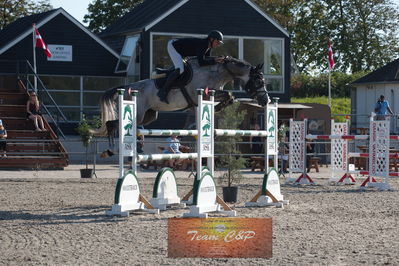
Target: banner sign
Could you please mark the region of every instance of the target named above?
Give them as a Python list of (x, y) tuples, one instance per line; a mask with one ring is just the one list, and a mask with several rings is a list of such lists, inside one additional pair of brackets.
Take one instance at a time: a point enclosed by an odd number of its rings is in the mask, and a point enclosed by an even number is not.
[(213, 115), (213, 102), (205, 101), (203, 101), (203, 105), (201, 109), (200, 120), (200, 127), (199, 132), (201, 140), (201, 147), (200, 147), (202, 154), (200, 154), (204, 157), (211, 157), (213, 153), (212, 148), (212, 141), (213, 123), (214, 123), (212, 120), (214, 116)]
[(168, 257), (174, 258), (183, 257), (222, 258), (222, 257), (251, 258), (255, 257), (262, 258), (272, 258), (272, 218), (181, 218), (168, 218)]
[(122, 118), (122, 132), (123, 140), (122, 138), (123, 148), (123, 152), (124, 156), (133, 156), (133, 155), (135, 151), (134, 145), (136, 141), (135, 135), (133, 131), (137, 129), (136, 128), (134, 122), (134, 117), (135, 119), (136, 115), (134, 112), (135, 110), (133, 101), (123, 101)]
[(278, 133), (277, 122), (277, 107), (275, 107), (269, 106), (267, 111), (266, 124), (266, 130), (268, 131), (267, 144), (268, 154), (271, 155), (277, 155), (278, 151), (277, 142)]
[(53, 56), (47, 58), (48, 61), (59, 61), (72, 62), (72, 46), (70, 45), (58, 45), (50, 44), (49, 43), (48, 48)]

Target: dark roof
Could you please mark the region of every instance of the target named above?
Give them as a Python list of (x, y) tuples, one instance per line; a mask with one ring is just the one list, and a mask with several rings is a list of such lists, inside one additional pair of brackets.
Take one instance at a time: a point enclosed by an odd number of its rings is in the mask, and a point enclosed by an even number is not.
[(99, 34), (100, 37), (105, 37), (111, 35), (128, 32), (137, 32), (142, 30), (146, 26), (152, 22), (157, 19), (163, 14), (174, 7), (174, 6), (183, 1), (184, 0), (145, 0), (144, 2), (134, 8), (128, 13), (126, 14)]
[(33, 23), (38, 23), (44, 19), (58, 10), (59, 9), (54, 9), (49, 11), (24, 17), (20, 18), (8, 25), (2, 30), (0, 32), (0, 45), (1, 43), (0, 50), (2, 46), (6, 45), (12, 41), (18, 36), (22, 34), (29, 29), (31, 29)]
[(372, 72), (353, 82), (353, 84), (370, 83), (392, 82), (399, 82), (399, 58), (395, 60), (376, 70)]

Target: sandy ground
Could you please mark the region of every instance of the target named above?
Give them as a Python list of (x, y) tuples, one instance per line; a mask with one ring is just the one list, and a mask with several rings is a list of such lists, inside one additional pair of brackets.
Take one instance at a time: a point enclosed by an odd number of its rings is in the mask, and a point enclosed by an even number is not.
[[(291, 204), (283, 209), (273, 208), (243, 208), (244, 204), (259, 190), (263, 174), (244, 171), (245, 178), (240, 185), (239, 200), (237, 204), (232, 205), (240, 217), (273, 217), (273, 258), (269, 259), (250, 258), (246, 259), (172, 259), (167, 257), (167, 218), (180, 217), (187, 210), (179, 209), (168, 210), (157, 215), (143, 213), (133, 214), (129, 218), (117, 217), (112, 218), (105, 216), (105, 211), (112, 206), (118, 167), (107, 165), (100, 165), (96, 171), (98, 178), (88, 179), (81, 179), (79, 173), (80, 165), (71, 165), (63, 171), (0, 171), (0, 265), (120, 265), (190, 265), (194, 264), (231, 265), (364, 265), (380, 264), (399, 265), (399, 178), (391, 178), (391, 184), (395, 191), (378, 191), (373, 188), (361, 193), (358, 186), (334, 186), (326, 185), (330, 169), (323, 167), (320, 173), (310, 173), (319, 185), (298, 187), (282, 185), (282, 193)], [(144, 196), (150, 197), (156, 171), (140, 171), (139, 179)], [(191, 188), (192, 178), (187, 177), (190, 172), (177, 172), (180, 197)], [(364, 179), (359, 177), (358, 183)]]

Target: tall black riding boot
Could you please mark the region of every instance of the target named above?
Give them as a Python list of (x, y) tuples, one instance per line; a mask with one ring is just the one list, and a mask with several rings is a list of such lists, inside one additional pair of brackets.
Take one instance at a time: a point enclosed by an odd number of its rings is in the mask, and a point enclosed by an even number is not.
[(171, 84), (179, 77), (180, 73), (180, 69), (175, 69), (168, 77), (163, 87), (159, 90), (157, 95), (160, 97), (160, 100), (166, 102), (168, 105), (169, 103), (167, 99), (168, 92), (169, 94)]

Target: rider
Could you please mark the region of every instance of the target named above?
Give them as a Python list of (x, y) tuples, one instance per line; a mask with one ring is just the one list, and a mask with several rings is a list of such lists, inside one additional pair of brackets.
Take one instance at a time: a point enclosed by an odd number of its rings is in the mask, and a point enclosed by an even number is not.
[(223, 57), (210, 57), (210, 52), (212, 48), (215, 48), (222, 44), (223, 44), (223, 35), (220, 31), (214, 30), (208, 34), (207, 38), (185, 38), (173, 39), (168, 42), (167, 48), (170, 58), (171, 58), (175, 68), (173, 72), (169, 75), (162, 89), (159, 90), (157, 95), (159, 96), (161, 101), (168, 103), (167, 96), (170, 89), (170, 85), (184, 72), (183, 58), (190, 56), (197, 56), (198, 62), (200, 66), (212, 65), (218, 63), (223, 63)]

